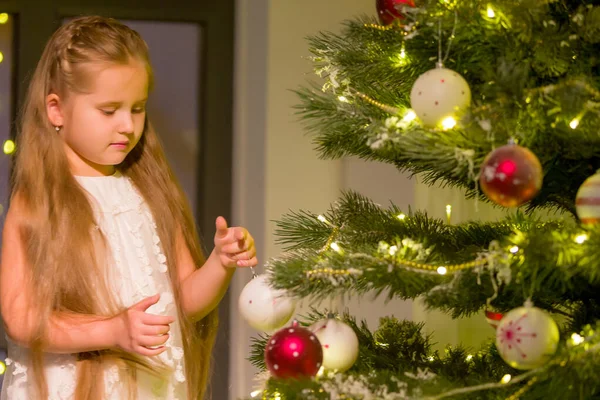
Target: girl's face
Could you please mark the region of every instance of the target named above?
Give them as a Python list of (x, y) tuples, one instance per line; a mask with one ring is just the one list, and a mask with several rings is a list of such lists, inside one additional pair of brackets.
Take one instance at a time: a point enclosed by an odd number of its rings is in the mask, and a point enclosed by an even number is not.
[(62, 127), (58, 134), (63, 138), (65, 150), (74, 175), (91, 176), (111, 175), (115, 170), (114, 166), (121, 163), (138, 142), (144, 129), (145, 119), (145, 107), (148, 95), (148, 74), (144, 65), (138, 61), (125, 65), (91, 66), (91, 87), (83, 93), (72, 93), (63, 101), (56, 95), (49, 95), (47, 101), (48, 115), (53, 124)]

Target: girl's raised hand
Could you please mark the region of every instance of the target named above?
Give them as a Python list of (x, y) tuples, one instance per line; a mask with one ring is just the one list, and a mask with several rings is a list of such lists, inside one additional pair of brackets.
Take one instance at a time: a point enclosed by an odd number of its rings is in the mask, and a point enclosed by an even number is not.
[(214, 241), (216, 251), (223, 266), (230, 267), (252, 267), (257, 265), (256, 251), (253, 237), (250, 234), (244, 227), (228, 227), (227, 222), (223, 217), (216, 218), (216, 231)]

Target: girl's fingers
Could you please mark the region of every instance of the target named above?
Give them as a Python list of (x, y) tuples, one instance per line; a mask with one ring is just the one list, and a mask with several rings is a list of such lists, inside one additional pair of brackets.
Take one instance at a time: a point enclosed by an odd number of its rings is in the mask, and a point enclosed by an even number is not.
[(135, 350), (137, 353), (146, 356), (155, 356), (160, 354), (166, 350), (166, 346), (162, 346), (152, 349), (141, 346), (138, 346)]
[(258, 265), (258, 261), (256, 257), (254, 257), (249, 260), (241, 260), (237, 261), (237, 265), (241, 267), (253, 267), (257, 265)]
[(140, 345), (145, 347), (158, 346), (164, 345), (169, 338), (169, 334), (164, 334), (166, 335), (156, 336), (148, 336), (146, 335), (142, 337), (139, 341)]
[(168, 325), (174, 322), (175, 318), (171, 316), (156, 315), (154, 314), (145, 313), (141, 318), (141, 322), (145, 325)]
[(252, 249), (252, 250), (236, 254), (231, 256), (232, 259), (235, 260), (244, 261), (249, 260), (255, 257), (256, 255), (256, 253), (254, 249)]
[(226, 254), (236, 254), (238, 253), (247, 250), (242, 246), (240, 246), (240, 244), (236, 242), (237, 243), (227, 244), (220, 248), (221, 253)]
[(169, 333), (170, 329), (170, 325), (142, 325), (141, 329), (140, 327), (140, 332), (142, 335), (153, 336), (163, 335)]

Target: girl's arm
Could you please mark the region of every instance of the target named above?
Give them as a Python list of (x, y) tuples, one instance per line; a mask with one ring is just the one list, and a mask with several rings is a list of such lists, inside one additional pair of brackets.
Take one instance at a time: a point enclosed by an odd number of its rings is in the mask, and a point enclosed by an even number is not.
[[(195, 269), (194, 262), (189, 251), (185, 245), (181, 245), (181, 250), (178, 251), (178, 267), (181, 280), (182, 303), (183, 309), (187, 315), (196, 321), (201, 319), (205, 316), (217, 306), (225, 294), (229, 284), (234, 274), (235, 268), (230, 268), (223, 266), (214, 249), (205, 263), (200, 269)], [(181, 240), (180, 244), (185, 241)]]
[(177, 241), (177, 268), (182, 290), (182, 305), (186, 314), (194, 320), (198, 320), (204, 317), (217, 306), (225, 294), (236, 267), (251, 267), (257, 264), (254, 240), (250, 234), (245, 228), (237, 227), (228, 228), (226, 220), (222, 217), (216, 219), (215, 247), (205, 263), (200, 269), (196, 269), (193, 259), (181, 231), (178, 232)]
[[(7, 214), (3, 230), (2, 251), (0, 266), (0, 311), (8, 336), (14, 341), (23, 346), (28, 346), (34, 334), (33, 329), (36, 311), (29, 282), (30, 270), (26, 263), (24, 244), (20, 236), (21, 219), (23, 214), (14, 200)], [(69, 313), (53, 313), (48, 322), (48, 335), (47, 342), (48, 346), (45, 351), (57, 353), (76, 353), (110, 348), (116, 345), (115, 333), (118, 322), (115, 318), (111, 318)]]

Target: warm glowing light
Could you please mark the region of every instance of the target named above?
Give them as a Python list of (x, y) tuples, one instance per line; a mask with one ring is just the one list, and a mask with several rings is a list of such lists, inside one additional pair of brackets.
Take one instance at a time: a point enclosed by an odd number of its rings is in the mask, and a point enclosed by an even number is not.
[(456, 125), (457, 124), (456, 120), (452, 117), (446, 117), (442, 122), (442, 126), (444, 130), (448, 130), (454, 128)]
[(447, 272), (447, 268), (442, 266), (437, 268), (437, 273), (441, 275), (445, 275)]
[(417, 115), (412, 109), (407, 111), (403, 118), (403, 121), (408, 122), (410, 122), (416, 119)]
[(579, 125), (580, 122), (578, 118), (574, 118), (569, 124), (569, 125), (572, 129), (576, 129)]
[(573, 333), (571, 336), (571, 338), (573, 342), (574, 345), (578, 345), (584, 342), (584, 338), (578, 334), (577, 333)]
[(6, 140), (4, 143), (3, 150), (5, 154), (9, 155), (15, 152), (16, 146), (13, 140)]
[(510, 248), (510, 252), (514, 254), (518, 252), (519, 251), (519, 247), (518, 246), (514, 246)]
[(7, 13), (0, 13), (0, 24), (6, 24), (4, 23), (8, 22), (9, 16)]
[(506, 384), (510, 382), (512, 378), (513, 377), (509, 374), (505, 374), (507, 375), (504, 375), (500, 382), (504, 384)]
[(576, 235), (575, 241), (576, 243), (581, 244), (585, 242), (588, 239), (588, 235), (586, 234), (581, 234), (577, 236)]
[(495, 13), (494, 9), (490, 6), (488, 6), (487, 9), (487, 16), (490, 18), (494, 18), (496, 14)]

